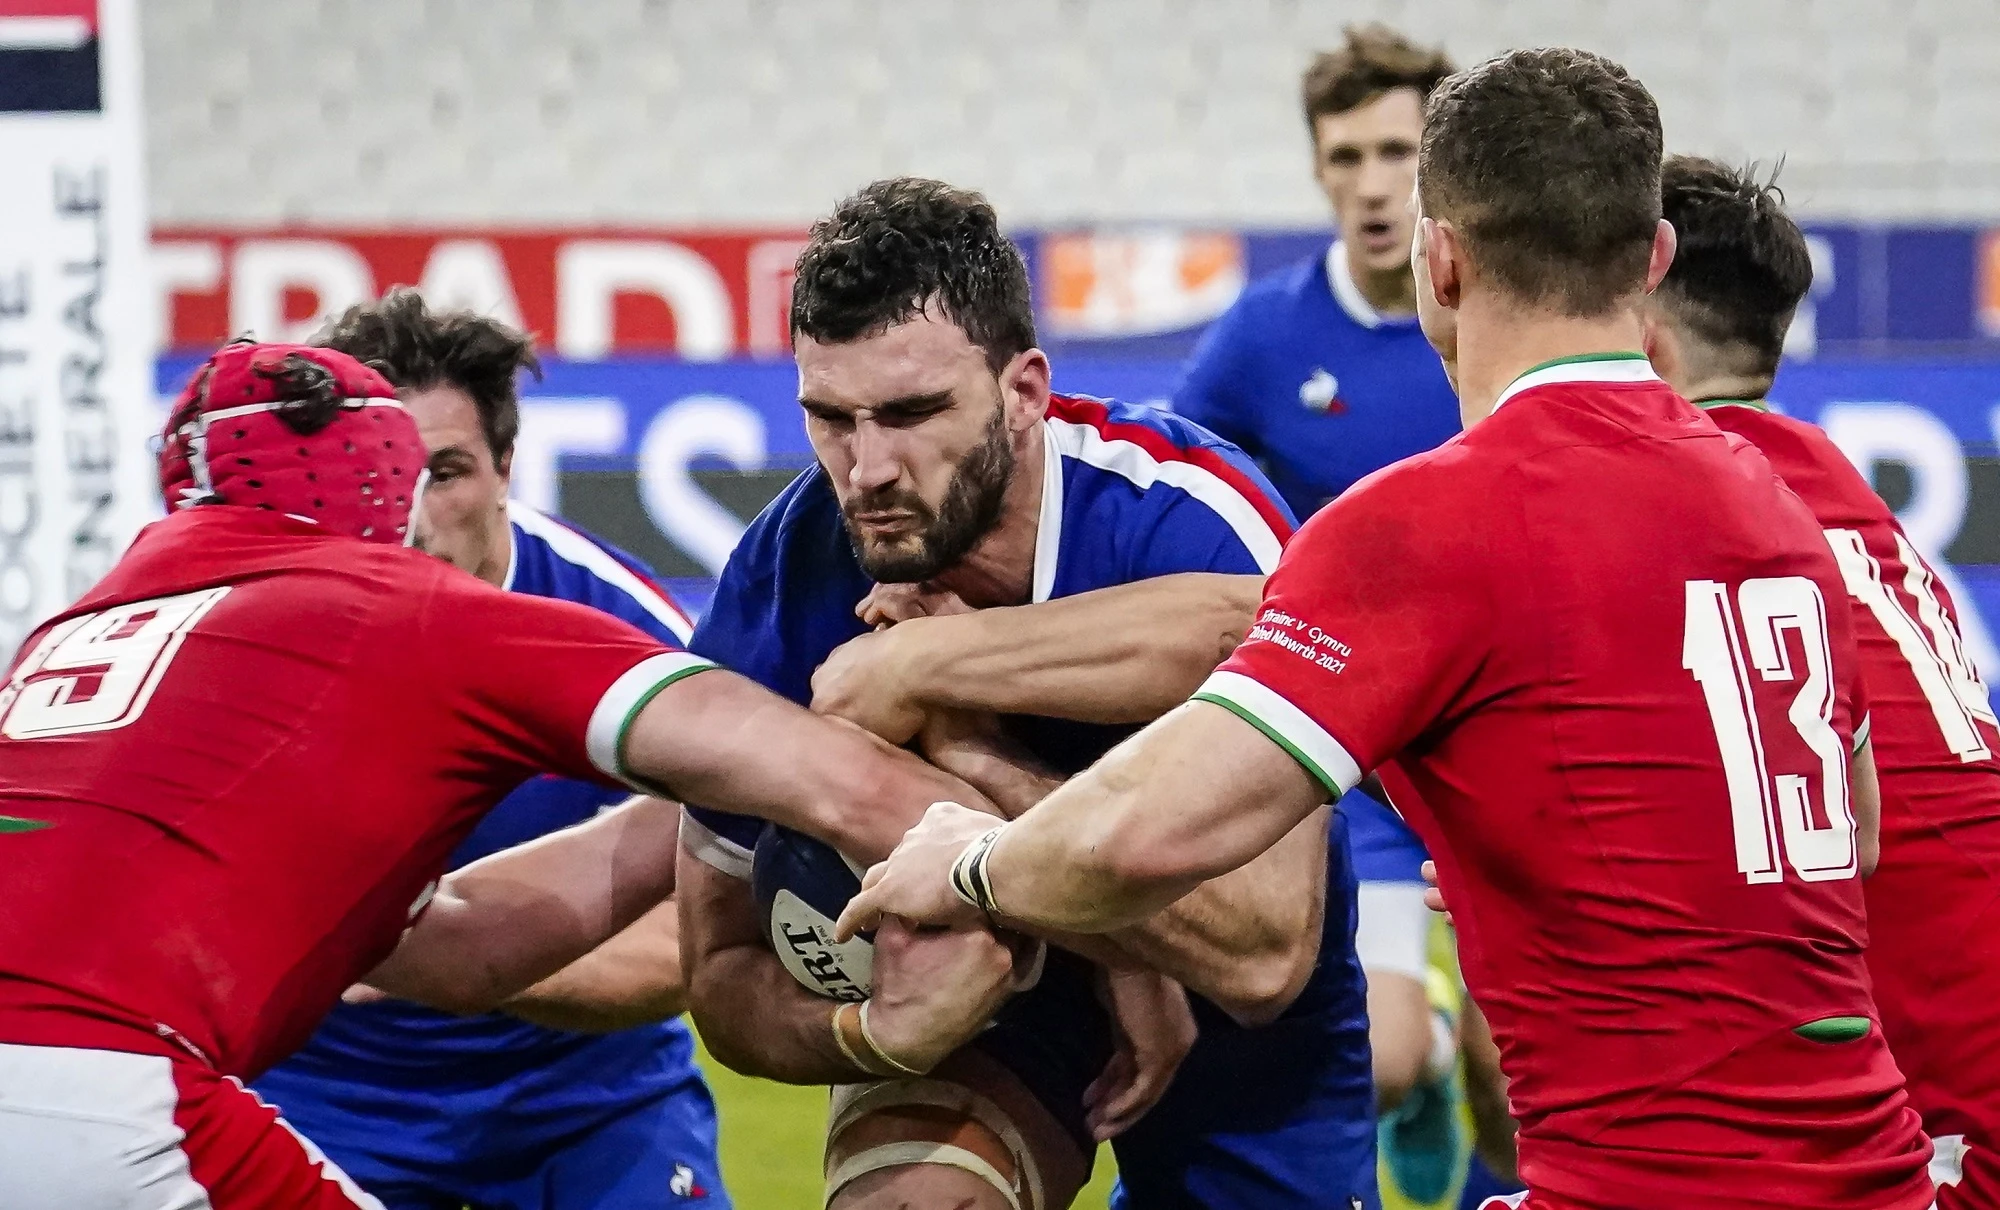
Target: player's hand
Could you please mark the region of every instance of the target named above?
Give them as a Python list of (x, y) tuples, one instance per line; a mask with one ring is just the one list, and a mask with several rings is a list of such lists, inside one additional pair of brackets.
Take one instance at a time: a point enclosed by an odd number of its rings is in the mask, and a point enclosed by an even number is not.
[(922, 820), (904, 836), (888, 859), (871, 867), (864, 878), (861, 891), (852, 898), (836, 924), (835, 938), (844, 941), (890, 914), (916, 924), (972, 926), (984, 922), (978, 909), (958, 897), (949, 882), (950, 867), (969, 844), (997, 824), (992, 815), (950, 802), (932, 803)]
[(920, 584), (877, 584), (856, 607), (855, 613), (865, 624), (878, 629), (918, 617), (944, 616), (972, 612), (972, 608), (953, 592)]
[(875, 931), (873, 986), (868, 1018), (869, 1032), (881, 1050), (906, 1066), (925, 1072), (979, 1033), (1014, 988), (1015, 957), (1013, 951), (983, 927), (943, 930), (914, 928), (894, 917), (885, 917)]
[(920, 655), (918, 643), (893, 627), (861, 635), (835, 649), (812, 675), (812, 711), (848, 721), (900, 746), (913, 739), (927, 717), (925, 708), (912, 691)]
[(1438, 883), (1437, 867), (1434, 861), (1425, 860), (1420, 867), (1420, 873), (1426, 885), (1424, 893), (1424, 901), (1427, 907), (1436, 912), (1443, 914), (1448, 924), (1454, 922)]
[(1137, 968), (1105, 971), (1102, 988), (1116, 1034), (1114, 1055), (1102, 1074), (1087, 1089), (1083, 1098), (1087, 1124), (1098, 1142), (1109, 1140), (1134, 1125), (1164, 1094), (1199, 1033), (1185, 992), (1179, 984), (1155, 971)]

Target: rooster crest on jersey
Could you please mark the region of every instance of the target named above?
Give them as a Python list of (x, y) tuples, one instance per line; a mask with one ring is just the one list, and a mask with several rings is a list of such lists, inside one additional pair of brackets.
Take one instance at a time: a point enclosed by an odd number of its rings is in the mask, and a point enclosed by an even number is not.
[(222, 348), (196, 371), (172, 408), (159, 452), (160, 487), (169, 509), (221, 502), (275, 511), (349, 537), (408, 545), (414, 540), (413, 518), (427, 478), (426, 451), (415, 423), (384, 376), (344, 353), (312, 346), (239, 342)]

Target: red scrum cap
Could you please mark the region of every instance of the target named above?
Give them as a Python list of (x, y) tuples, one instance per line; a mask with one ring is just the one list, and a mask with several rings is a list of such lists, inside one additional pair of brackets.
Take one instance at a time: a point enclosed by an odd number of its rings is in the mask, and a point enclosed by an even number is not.
[(220, 350), (195, 372), (170, 412), (159, 456), (160, 484), (169, 509), (214, 502), (277, 511), (345, 536), (408, 545), (412, 536), (412, 521), (426, 477), (426, 451), (414, 422), (383, 375), (341, 352), (303, 345), (235, 343)]

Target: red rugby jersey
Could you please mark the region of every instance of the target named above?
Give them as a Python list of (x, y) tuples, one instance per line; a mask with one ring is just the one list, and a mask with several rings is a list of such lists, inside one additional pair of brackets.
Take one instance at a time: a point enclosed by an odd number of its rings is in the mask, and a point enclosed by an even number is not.
[(1750, 402), (1727, 401), (1707, 409), (1715, 424), (1754, 443), (1818, 518), (1846, 581), (1870, 707), (1873, 750), (1882, 788), (1882, 855), (1879, 869), (1865, 884), (1871, 940), (1868, 957), (1885, 1033), (1908, 1082), (1911, 1099), (1943, 1153), (1956, 1153), (1959, 1140), (1971, 1143), (1964, 1182), (2000, 1199), (2000, 1078), (2000, 957), (2000, 737), (1987, 690), (1963, 651), (1956, 609), (1949, 592), (1904, 535), (1892, 513), (1822, 429)]
[(252, 1076), (297, 1046), (352, 981), (388, 954), (473, 823), (518, 783), (541, 771), (614, 782), (627, 716), (662, 683), (709, 666), (591, 608), (497, 590), (427, 555), (318, 533), (310, 524), (267, 512), (208, 505), (154, 524), (91, 594), (29, 638), (0, 693), (0, 868), (6, 871), (0, 946), (0, 1040), (153, 1049), (170, 1037), (230, 1074)]
[(1455, 911), (1467, 984), (1493, 1024), (1520, 1127), (1520, 1169), (1529, 1187), (1581, 1205), (1928, 1207), (1927, 1147), (1879, 1031), (1840, 1044), (1805, 1041), (1793, 1027), (1829, 1017), (1874, 1015), (1862, 953), (1866, 933), (1846, 767), (1865, 710), (1841, 576), (1811, 516), (1752, 447), (1725, 436), (1632, 355), (1551, 362), (1514, 382), (1492, 415), (1452, 441), (1368, 478), (1310, 521), (1287, 548), (1251, 634), (1198, 695), (1240, 713), (1340, 789), (1378, 765), (1427, 846)]

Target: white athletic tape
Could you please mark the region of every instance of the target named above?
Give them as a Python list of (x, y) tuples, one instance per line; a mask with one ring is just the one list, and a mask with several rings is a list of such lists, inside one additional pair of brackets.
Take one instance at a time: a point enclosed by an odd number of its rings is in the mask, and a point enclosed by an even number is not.
[[(958, 1113), (991, 1131), (1013, 1158), (1019, 1176), (1012, 1183), (980, 1157), (957, 1147), (925, 1142), (886, 1144), (852, 1156), (827, 1174), (825, 1198), (829, 1205), (840, 1189), (861, 1175), (899, 1164), (933, 1163), (962, 1168), (988, 1181), (1006, 1197), (1012, 1210), (1023, 1210), (1020, 1193), (1027, 1193), (1027, 1210), (1042, 1210), (1045, 1204), (1039, 1168), (1028, 1142), (1006, 1112), (990, 1099), (962, 1085), (932, 1078), (922, 1078), (836, 1086), (832, 1089), (827, 1136), (829, 1149), (836, 1145), (842, 1132), (859, 1120), (875, 1112), (910, 1106), (928, 1106)], [(901, 1153), (910, 1148), (927, 1148), (929, 1155), (862, 1164), (891, 1151)], [(963, 1159), (976, 1160), (978, 1167), (969, 1166)]]
[(970, 1172), (990, 1184), (1001, 1193), (1010, 1210), (1024, 1210), (1019, 1197), (1006, 1177), (982, 1158), (967, 1150), (952, 1145), (918, 1141), (883, 1144), (855, 1155), (837, 1167), (827, 1178), (826, 1202), (829, 1206), (838, 1191), (859, 1177), (890, 1167), (919, 1164), (934, 1164), (954, 1167)]

